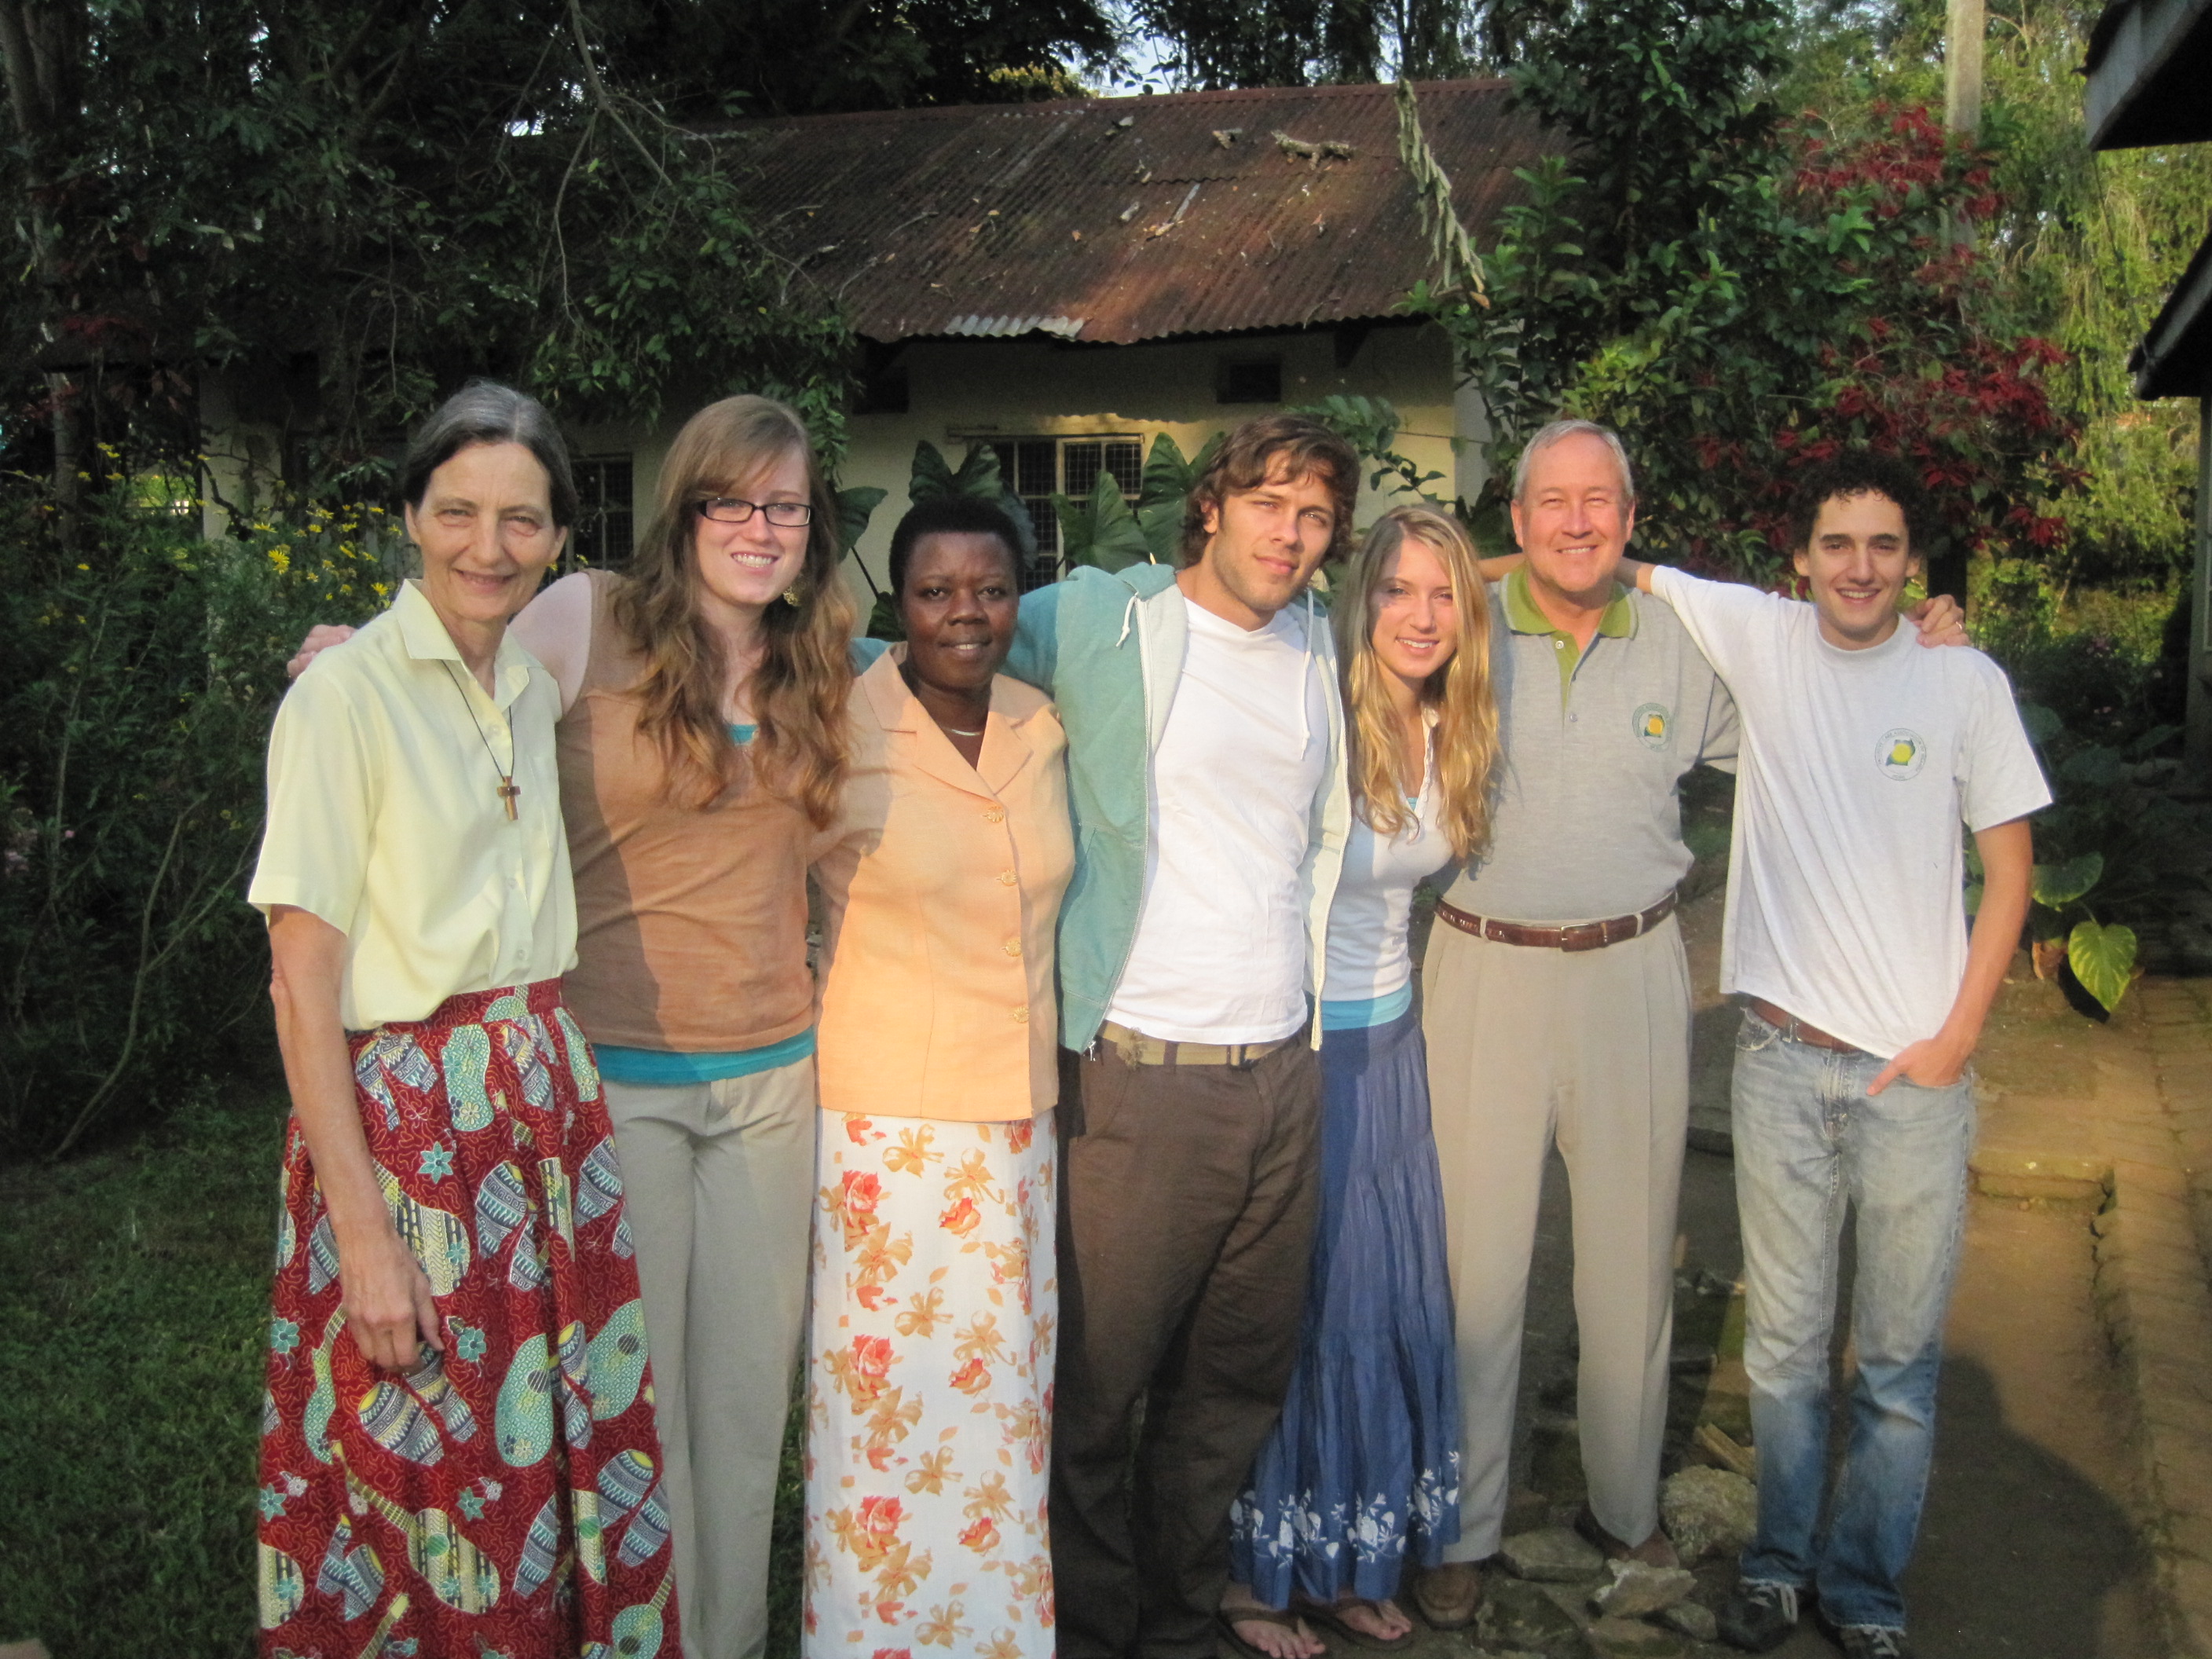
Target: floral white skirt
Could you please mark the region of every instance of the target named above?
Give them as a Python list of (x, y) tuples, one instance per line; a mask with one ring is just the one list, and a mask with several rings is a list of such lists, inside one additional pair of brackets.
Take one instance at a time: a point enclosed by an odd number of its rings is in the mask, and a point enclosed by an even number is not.
[(1053, 1119), (975, 1123), (850, 1115), (824, 1112), (813, 1237), (814, 1279), (809, 1336), (805, 1647), (808, 1659), (848, 1655), (913, 1659), (932, 1648), (989, 1659), (1052, 1659), (1054, 1618), (1048, 1533), (1049, 1400), (1056, 1327), (1054, 1142)]

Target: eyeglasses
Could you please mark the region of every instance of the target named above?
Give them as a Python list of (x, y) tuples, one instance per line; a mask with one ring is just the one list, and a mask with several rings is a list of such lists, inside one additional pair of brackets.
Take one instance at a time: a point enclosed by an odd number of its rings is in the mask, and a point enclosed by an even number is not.
[(695, 501), (694, 509), (702, 516), (714, 521), (730, 524), (742, 524), (750, 520), (757, 511), (763, 516), (769, 526), (782, 528), (801, 528), (811, 525), (813, 509), (810, 503), (785, 501), (757, 503), (735, 497), (715, 497)]

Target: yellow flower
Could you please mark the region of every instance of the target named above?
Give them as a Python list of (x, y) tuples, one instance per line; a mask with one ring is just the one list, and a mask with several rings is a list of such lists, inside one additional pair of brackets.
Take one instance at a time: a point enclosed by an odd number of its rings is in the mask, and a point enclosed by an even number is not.
[(266, 557), (279, 574), (287, 572), (290, 565), (289, 545), (277, 545), (268, 549)]

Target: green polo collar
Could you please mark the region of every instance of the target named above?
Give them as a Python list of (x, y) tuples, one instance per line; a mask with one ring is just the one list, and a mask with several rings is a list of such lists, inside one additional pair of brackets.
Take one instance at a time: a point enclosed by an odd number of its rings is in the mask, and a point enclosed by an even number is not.
[[(1510, 572), (1503, 586), (1507, 626), (1515, 633), (1551, 636), (1559, 671), (1563, 706), (1567, 700), (1582, 654), (1571, 634), (1555, 627), (1534, 600), (1523, 565)], [(1612, 597), (1600, 617), (1596, 635), (1615, 638), (1632, 638), (1637, 633), (1637, 616), (1626, 587), (1615, 581)]]

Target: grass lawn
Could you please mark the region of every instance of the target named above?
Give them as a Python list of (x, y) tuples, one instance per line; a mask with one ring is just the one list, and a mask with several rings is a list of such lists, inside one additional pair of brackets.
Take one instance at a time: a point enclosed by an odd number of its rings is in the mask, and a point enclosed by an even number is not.
[(173, 1128), (142, 1144), (62, 1164), (17, 1167), (0, 1178), (0, 1642), (40, 1637), (58, 1659), (222, 1659), (253, 1652), (255, 1448), (283, 1112), (281, 1096), (258, 1083), (222, 1104), (195, 1108)]
[[(255, 1450), (284, 1107), (280, 1089), (256, 1081), (219, 1105), (198, 1106), (158, 1138), (58, 1165), (0, 1170), (0, 1644), (36, 1636), (57, 1659), (229, 1659), (254, 1653)], [(797, 1651), (799, 1489), (795, 1441), (787, 1445), (771, 1595), (772, 1656)]]

